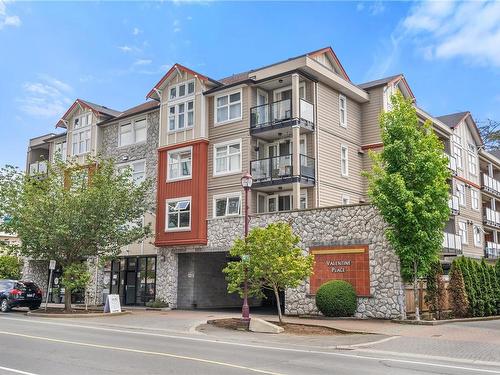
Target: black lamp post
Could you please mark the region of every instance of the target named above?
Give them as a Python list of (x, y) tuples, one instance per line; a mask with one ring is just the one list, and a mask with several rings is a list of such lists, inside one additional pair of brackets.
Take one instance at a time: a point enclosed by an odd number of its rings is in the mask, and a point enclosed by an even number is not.
[[(244, 220), (244, 231), (245, 241), (246, 241), (248, 234), (249, 219), (248, 212), (248, 193), (253, 183), (253, 179), (251, 175), (247, 172), (242, 176), (241, 180), (241, 184), (245, 192), (245, 197)], [(248, 271), (247, 264), (249, 257), (248, 253), (242, 256), (242, 260), (244, 263), (244, 296), (242, 310), (242, 320), (245, 322), (249, 322), (250, 320), (248, 300)]]

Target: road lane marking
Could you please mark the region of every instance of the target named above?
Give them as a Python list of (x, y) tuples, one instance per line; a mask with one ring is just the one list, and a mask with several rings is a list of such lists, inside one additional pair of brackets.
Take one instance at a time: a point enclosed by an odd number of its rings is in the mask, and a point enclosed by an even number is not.
[(339, 346), (335, 347), (338, 348), (345, 348), (349, 349), (354, 348), (358, 348), (375, 345), (379, 344), (396, 339), (400, 338), (402, 336), (393, 336), (375, 341), (361, 343), (349, 345)]
[[(270, 371), (262, 370), (245, 366), (224, 362), (206, 359), (174, 354), (170, 353), (149, 351), (129, 348), (87, 343), (83, 342), (74, 341), (50, 338), (48, 337), (36, 336), (10, 332), (0, 331), (0, 334), (5, 335), (25, 338), (44, 341), (88, 347), (102, 349), (135, 353), (179, 359), (227, 367), (269, 375), (282, 375), (282, 374)], [(34, 375), (36, 374), (24, 373), (28, 375)], [(18, 373), (23, 374), (23, 372)]]
[[(257, 349), (301, 353), (324, 355), (360, 359), (380, 361), (386, 361), (420, 365), (470, 371), (484, 373), (500, 374), (500, 370), (478, 369), (476, 368), (442, 364), (429, 362), (406, 360), (394, 358), (388, 358), (333, 352), (329, 352), (318, 350), (312, 350), (280, 347), (227, 341), (208, 339), (196, 337), (189, 337), (151, 333), (147, 332), (136, 332), (124, 330), (83, 325), (77, 324), (59, 323), (50, 321), (14, 318), (0, 317), (0, 319), (13, 320), (36, 324), (46, 324), (51, 325), (84, 328), (111, 332), (158, 337), (192, 341), (237, 346)], [(480, 365), (500, 367), (500, 362), (494, 362), (448, 357), (440, 357), (435, 359), (438, 360), (473, 365)], [(422, 355), (419, 357), (429, 360), (431, 356)], [(418, 355), (408, 355), (414, 358), (418, 358)], [(399, 354), (400, 357), (405, 354)], [(363, 349), (359, 351), (367, 351)]]
[(18, 374), (25, 375), (39, 375), (34, 373), (19, 370), (11, 368), (4, 367), (0, 366), (0, 370), (2, 370)]

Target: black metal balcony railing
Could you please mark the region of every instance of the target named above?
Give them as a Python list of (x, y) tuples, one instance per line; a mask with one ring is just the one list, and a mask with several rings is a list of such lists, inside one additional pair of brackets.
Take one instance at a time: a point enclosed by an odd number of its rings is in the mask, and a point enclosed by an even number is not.
[(498, 259), (500, 256), (500, 244), (493, 242), (491, 242), (487, 241), (485, 247), (485, 257), (489, 259)]
[[(286, 99), (279, 101), (250, 108), (250, 124), (251, 130), (263, 129), (277, 125), (291, 125), (292, 117), (292, 103), (291, 99)], [(303, 122), (305, 126), (313, 130), (313, 105), (304, 99), (300, 99), (299, 117)]]
[(289, 154), (280, 156), (273, 157), (251, 161), (251, 173), (255, 184), (264, 183), (268, 183), (272, 184), (277, 183), (282, 183), (293, 182), (303, 180), (306, 182), (314, 183), (315, 177), (315, 159), (301, 154), (300, 157), (300, 176), (294, 176), (293, 171), (293, 156)]
[(458, 235), (452, 233), (444, 232), (443, 235), (443, 245), (442, 243), (443, 252), (446, 253), (457, 254), (457, 255), (462, 253), (462, 244), (461, 237)]

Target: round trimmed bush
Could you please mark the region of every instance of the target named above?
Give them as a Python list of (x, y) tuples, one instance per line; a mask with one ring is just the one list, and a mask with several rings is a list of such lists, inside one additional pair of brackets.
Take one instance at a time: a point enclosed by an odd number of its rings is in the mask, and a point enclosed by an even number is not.
[(325, 283), (317, 290), (316, 297), (316, 306), (323, 315), (330, 317), (346, 317), (353, 316), (357, 307), (357, 301), (355, 289), (350, 283), (342, 280), (334, 280)]

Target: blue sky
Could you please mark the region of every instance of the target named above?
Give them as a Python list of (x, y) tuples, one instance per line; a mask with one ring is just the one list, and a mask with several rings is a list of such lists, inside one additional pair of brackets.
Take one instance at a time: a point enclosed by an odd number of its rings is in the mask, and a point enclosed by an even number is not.
[(142, 103), (148, 92), (173, 63), (178, 62), (215, 79), (260, 66), (327, 46), (332, 46), (352, 80), (356, 83), (404, 72), (420, 106), (435, 115), (470, 110), (476, 119), (500, 118), (500, 2), (316, 2), (312, 3), (179, 1), (171, 2), (19, 2), (0, 0), (0, 165), (9, 163), (24, 167), (28, 139), (55, 130), (53, 126), (77, 97), (120, 110)]

